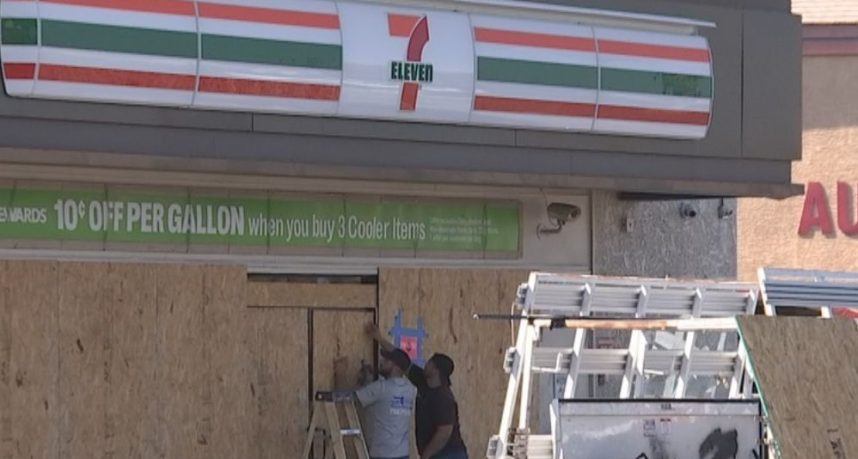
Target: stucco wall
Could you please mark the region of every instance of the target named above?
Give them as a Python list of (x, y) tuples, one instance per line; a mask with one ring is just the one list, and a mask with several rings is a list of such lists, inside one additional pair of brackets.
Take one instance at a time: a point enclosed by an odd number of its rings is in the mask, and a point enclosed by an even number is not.
[[(734, 215), (719, 219), (718, 210), (721, 200), (653, 201), (620, 201), (614, 193), (596, 192), (593, 197), (594, 247), (593, 272), (602, 275), (730, 279), (736, 276), (736, 229)], [(680, 207), (684, 204), (689, 204), (696, 210), (697, 216), (693, 218), (680, 217)], [(723, 203), (726, 209), (735, 210), (735, 200), (727, 199)], [(630, 231), (626, 231), (625, 218), (630, 217), (632, 221)]]
[(825, 189), (836, 233), (827, 236), (816, 230), (812, 235), (800, 236), (798, 230), (804, 203), (804, 195), (780, 201), (764, 199), (740, 199), (738, 216), (739, 252), (739, 276), (743, 279), (755, 279), (757, 268), (763, 266), (836, 270), (858, 270), (858, 237), (848, 236), (837, 228), (837, 181), (844, 182), (851, 186), (852, 216), (854, 222), (856, 197), (858, 186), (858, 79), (858, 56), (804, 57), (803, 70), (803, 159), (793, 165), (793, 175), (795, 183), (820, 182)]

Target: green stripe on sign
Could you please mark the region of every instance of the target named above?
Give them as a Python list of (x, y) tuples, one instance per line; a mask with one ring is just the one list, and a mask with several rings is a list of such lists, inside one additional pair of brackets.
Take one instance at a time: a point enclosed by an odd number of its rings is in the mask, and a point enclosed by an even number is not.
[(6, 45), (38, 45), (38, 31), (36, 19), (7, 18), (3, 18), (0, 27), (2, 30), (2, 42)]
[(342, 53), (340, 45), (281, 41), (264, 39), (211, 35), (205, 34), (202, 38), (202, 59), (236, 62), (277, 65), (309, 68), (341, 70), (342, 66)]
[(111, 52), (176, 57), (197, 58), (197, 34), (192, 32), (180, 32), (150, 29), (49, 20), (43, 20), (42, 25), (42, 45), (65, 48), (92, 50)]
[(601, 73), (601, 90), (631, 92), (664, 95), (710, 98), (712, 94), (712, 77), (645, 71), (602, 68)]
[(589, 66), (507, 59), (484, 57), (478, 57), (477, 68), (477, 79), (484, 81), (493, 81), (513, 83), (538, 84), (551, 86), (574, 87), (592, 89), (597, 89), (597, 68)]

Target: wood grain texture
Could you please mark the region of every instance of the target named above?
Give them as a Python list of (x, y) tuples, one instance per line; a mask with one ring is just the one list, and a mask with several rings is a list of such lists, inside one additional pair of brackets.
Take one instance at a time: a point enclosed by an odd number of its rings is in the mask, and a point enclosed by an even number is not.
[(156, 272), (151, 266), (126, 264), (110, 264), (106, 277), (98, 282), (105, 289), (104, 306), (107, 339), (105, 367), (107, 386), (105, 394), (106, 440), (106, 455), (119, 458), (156, 457), (158, 452), (158, 439), (156, 434), (158, 427), (158, 400), (161, 396), (155, 383), (158, 376), (156, 289)]
[(287, 456), (290, 451), (299, 454), (306, 438), (306, 429), (309, 423), (310, 400), (309, 395), (308, 346), (309, 339), (307, 310), (298, 309), (278, 309), (274, 310), (251, 310), (246, 313), (252, 328), (253, 363), (254, 370), (250, 389), (255, 402), (252, 420), (254, 431), (253, 437), (255, 449), (252, 453), (253, 457), (279, 459)]
[(105, 307), (109, 303), (108, 264), (62, 263), (59, 267), (59, 381), (59, 400), (61, 404), (60, 423), (61, 440), (60, 457), (81, 457), (94, 455), (106, 455), (108, 437), (114, 432), (106, 430), (106, 395), (110, 381), (108, 362), (110, 349), (110, 320)]
[(509, 325), (501, 321), (476, 321), (472, 319), (474, 313), (508, 314), (518, 285), (527, 279), (527, 272), (515, 270), (449, 269), (396, 269), (381, 269), (379, 280), (379, 321), (383, 331), (389, 330), (393, 325), (396, 312), (402, 310), (404, 326), (416, 327), (418, 318), (422, 318), (428, 334), (424, 352), (426, 359), (437, 351), (453, 357), (456, 367), (453, 378), (453, 390), (459, 405), (462, 434), (472, 456), (477, 456), (485, 450), (489, 438), (497, 429), (500, 419), (507, 380), (502, 370), (503, 354), (511, 343)]
[[(858, 411), (858, 390), (853, 383), (858, 380), (858, 367), (854, 364), (858, 351), (858, 326), (855, 321), (842, 319), (824, 320), (810, 318), (745, 316), (738, 318), (743, 342), (749, 353), (751, 362), (782, 459), (828, 458), (851, 457), (858, 452), (858, 423), (855, 418)], [(839, 448), (844, 454), (839, 456), (834, 452)]]
[(8, 288), (8, 302), (11, 335), (9, 375), (12, 421), (9, 431), (12, 447), (12, 457), (45, 457), (58, 455), (59, 431), (56, 421), (61, 412), (57, 402), (58, 379), (57, 370), (59, 361), (57, 335), (58, 324), (57, 297), (58, 268), (56, 263), (19, 262), (7, 264)]
[(11, 326), (12, 310), (10, 301), (11, 297), (11, 285), (10, 274), (7, 270), (8, 262), (0, 260), (0, 407), (5, 408), (0, 411), (0, 459), (12, 459), (14, 448), (12, 433), (12, 424), (13, 420), (11, 390), (11, 364), (12, 330)]
[(328, 284), (277, 282), (247, 282), (247, 305), (253, 306), (300, 307), (353, 308), (374, 308), (376, 303), (376, 286), (368, 284)]
[(159, 381), (159, 389), (162, 393), (160, 404), (160, 435), (165, 457), (201, 458), (209, 457), (214, 453), (208, 448), (211, 431), (207, 413), (211, 398), (206, 397), (208, 390), (206, 382), (208, 364), (205, 360), (204, 314), (202, 293), (204, 274), (203, 270), (180, 266), (167, 266), (158, 271), (159, 348), (163, 376)]
[[(319, 358), (315, 369), (318, 388), (353, 387), (361, 358), (371, 362), (373, 349), (361, 326), (372, 319), (376, 287), (361, 285), (293, 285), (292, 291), (281, 286), (265, 294), (275, 297), (282, 295), (305, 307), (249, 309), (247, 278), (244, 268), (194, 265), (81, 263), (1, 261), (0, 266), (0, 428), (0, 457), (210, 458), (257, 457), (288, 457), (300, 448), (306, 436), (310, 403), (309, 347), (311, 339), (309, 314), (318, 316), (312, 333)], [(340, 310), (336, 307), (369, 308), (365, 311)]]
[(365, 335), (363, 325), (373, 320), (373, 313), (369, 311), (326, 311), (313, 311), (313, 375), (314, 391), (345, 390), (358, 388), (358, 377), (362, 362), (373, 363), (373, 341)]
[(253, 447), (253, 423), (249, 422), (253, 414), (254, 397), (250, 385), (252, 381), (253, 371), (250, 331), (253, 325), (249, 323), (245, 304), (246, 271), (239, 267), (205, 267), (203, 287), (204, 322), (205, 340), (207, 347), (206, 360), (209, 366), (207, 370), (208, 400), (208, 413), (211, 425), (209, 447), (212, 452), (222, 457), (251, 457)]

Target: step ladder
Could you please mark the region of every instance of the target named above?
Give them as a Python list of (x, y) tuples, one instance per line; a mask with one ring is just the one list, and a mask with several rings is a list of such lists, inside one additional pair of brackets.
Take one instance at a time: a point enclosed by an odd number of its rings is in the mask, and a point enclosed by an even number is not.
[[(348, 459), (345, 446), (344, 440), (352, 440), (358, 459), (370, 459), (365, 439), (356, 410), (353, 391), (320, 392), (315, 394), (314, 408), (302, 458), (309, 459), (317, 431), (321, 431), (325, 442), (325, 459), (330, 458), (332, 454), (335, 459)], [(341, 426), (340, 419), (341, 408), (345, 415), (347, 422), (347, 426)]]

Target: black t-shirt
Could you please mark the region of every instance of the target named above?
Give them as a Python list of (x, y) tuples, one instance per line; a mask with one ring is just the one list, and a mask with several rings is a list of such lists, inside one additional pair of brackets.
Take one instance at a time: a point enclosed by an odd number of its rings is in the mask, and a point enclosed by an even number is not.
[(412, 365), (407, 375), (409, 379), (416, 387), (418, 391), (415, 407), (415, 433), (418, 451), (421, 455), (434, 435), (439, 426), (448, 425), (453, 425), (453, 430), (447, 444), (438, 454), (444, 454), (456, 452), (465, 452), (466, 448), (461, 436), (458, 413), (458, 407), (452, 392), (448, 386), (443, 386), (436, 388), (430, 388), (426, 382), (425, 374), (422, 368)]

